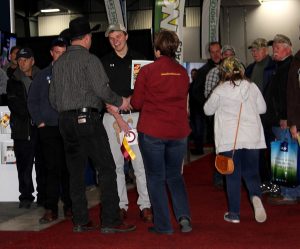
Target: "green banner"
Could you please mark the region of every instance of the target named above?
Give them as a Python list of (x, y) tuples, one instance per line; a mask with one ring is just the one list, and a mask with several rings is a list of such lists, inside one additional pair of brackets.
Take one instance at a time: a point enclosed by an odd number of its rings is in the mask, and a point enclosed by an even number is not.
[(155, 0), (154, 12), (153, 19), (154, 32), (157, 32), (162, 29), (168, 30), (176, 32), (181, 42), (177, 52), (176, 55), (178, 61), (181, 62), (183, 61), (183, 57), (182, 34), (183, 22), (184, 10), (185, 0)]

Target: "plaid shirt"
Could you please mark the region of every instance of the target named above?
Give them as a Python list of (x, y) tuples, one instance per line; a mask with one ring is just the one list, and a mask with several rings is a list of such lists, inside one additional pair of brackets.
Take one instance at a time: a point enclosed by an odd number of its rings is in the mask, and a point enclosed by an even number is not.
[(218, 83), (220, 79), (219, 78), (219, 70), (218, 66), (213, 68), (208, 72), (208, 73), (206, 77), (205, 87), (204, 94), (205, 98), (209, 98), (208, 97), (211, 93)]

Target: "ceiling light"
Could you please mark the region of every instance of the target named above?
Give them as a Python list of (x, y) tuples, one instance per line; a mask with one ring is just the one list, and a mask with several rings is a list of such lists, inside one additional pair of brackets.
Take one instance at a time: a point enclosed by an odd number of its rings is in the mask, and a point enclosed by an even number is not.
[(58, 12), (61, 10), (57, 8), (52, 8), (54, 9), (42, 9), (41, 12), (44, 13), (49, 13)]

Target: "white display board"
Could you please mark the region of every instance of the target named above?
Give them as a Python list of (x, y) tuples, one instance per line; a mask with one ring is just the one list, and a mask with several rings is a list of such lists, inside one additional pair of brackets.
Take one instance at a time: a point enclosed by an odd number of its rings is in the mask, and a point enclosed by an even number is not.
[[(0, 151), (1, 155), (0, 168), (0, 202), (18, 202), (20, 193), (19, 192), (19, 187), (17, 170), (16, 165), (14, 162), (12, 150), (11, 145), (13, 145), (13, 139), (12, 141), (9, 127), (5, 128), (2, 126), (0, 129), (0, 143), (1, 147)], [(0, 113), (10, 113), (7, 106), (0, 106)], [(36, 189), (36, 175), (34, 167), (33, 168), (32, 176), (34, 187)], [(5, 151), (9, 154), (4, 155)], [(35, 191), (33, 195), (36, 196), (36, 191)], [(6, 161), (8, 163), (2, 163)], [(1, 120), (1, 114), (0, 117)]]

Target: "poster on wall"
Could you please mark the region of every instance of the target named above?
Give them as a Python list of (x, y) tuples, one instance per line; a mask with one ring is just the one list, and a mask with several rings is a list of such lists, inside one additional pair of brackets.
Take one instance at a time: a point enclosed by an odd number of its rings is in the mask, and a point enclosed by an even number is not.
[(0, 50), (1, 48), (0, 55), (1, 53), (0, 62), (0, 66), (3, 67), (7, 64), (9, 63), (9, 55), (10, 49), (14, 46), (16, 46), (16, 35), (11, 33), (7, 32), (0, 31), (0, 38), (1, 36), (0, 43)]
[(181, 63), (183, 62), (183, 42), (182, 44), (183, 36), (183, 22), (184, 12), (185, 0), (169, 1), (159, 0), (155, 0), (154, 12), (153, 19), (154, 32), (157, 32), (162, 29), (176, 32), (180, 40), (180, 44), (177, 50), (176, 55), (176, 60)]
[(146, 65), (154, 61), (148, 60), (132, 60), (131, 71), (131, 89), (134, 89), (135, 82), (138, 74), (141, 68)]

